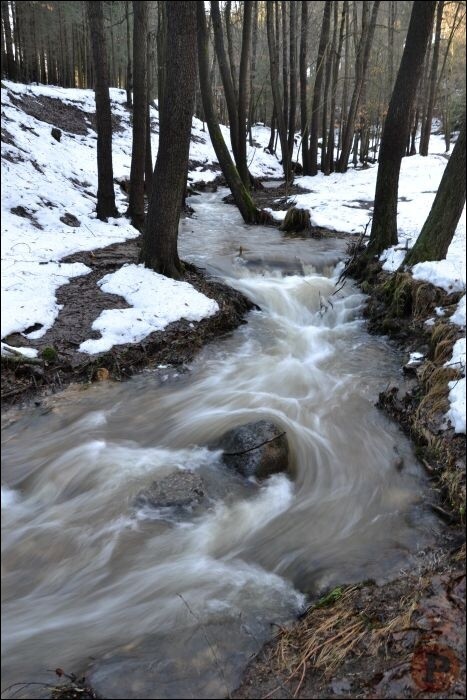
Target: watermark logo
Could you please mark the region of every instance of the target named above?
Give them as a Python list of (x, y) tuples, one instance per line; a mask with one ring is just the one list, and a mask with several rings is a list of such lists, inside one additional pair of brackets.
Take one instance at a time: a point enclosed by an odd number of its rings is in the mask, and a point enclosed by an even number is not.
[(416, 649), (413, 656), (411, 669), (412, 677), (417, 686), (424, 691), (431, 692), (436, 692), (447, 690), (458, 676), (459, 672), (459, 662), (453, 651), (448, 647), (433, 643), (421, 645)]

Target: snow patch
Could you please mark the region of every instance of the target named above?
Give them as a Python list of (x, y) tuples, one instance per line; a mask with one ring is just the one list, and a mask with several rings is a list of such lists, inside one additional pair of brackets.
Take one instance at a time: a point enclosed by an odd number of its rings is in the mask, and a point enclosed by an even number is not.
[(169, 324), (182, 318), (192, 321), (197, 321), (215, 314), (219, 309), (217, 302), (198, 292), (190, 283), (173, 280), (146, 268), (142, 265), (129, 264), (124, 266), (114, 273), (105, 276), (98, 283), (104, 292), (122, 296), (132, 307), (128, 309), (117, 309), (105, 310), (94, 322), (92, 328), (101, 332), (102, 337), (96, 340), (90, 339), (82, 343), (79, 351), (91, 354), (107, 351), (114, 345), (138, 342), (153, 332), (162, 330)]
[(455, 312), (451, 317), (450, 321), (462, 327), (466, 327), (466, 295), (464, 295), (459, 302)]
[(455, 343), (451, 360), (446, 364), (450, 366), (459, 367), (463, 374), (462, 378), (449, 382), (449, 386), (450, 390), (449, 394), (450, 408), (446, 414), (446, 418), (451, 421), (455, 433), (466, 433), (466, 380), (465, 376), (466, 356), (466, 338), (461, 338)]

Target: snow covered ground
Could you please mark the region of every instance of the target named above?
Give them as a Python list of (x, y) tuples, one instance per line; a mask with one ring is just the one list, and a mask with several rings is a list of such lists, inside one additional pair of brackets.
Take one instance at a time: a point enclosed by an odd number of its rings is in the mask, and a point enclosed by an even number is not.
[[(57, 98), (88, 113), (95, 112), (94, 91), (35, 85), (24, 85), (3, 81), (2, 94), (2, 253), (2, 309), (1, 338), (16, 331), (31, 339), (40, 338), (53, 324), (60, 310), (56, 300), (56, 289), (73, 277), (89, 273), (90, 269), (82, 263), (62, 263), (63, 257), (77, 251), (90, 250), (135, 237), (139, 234), (124, 216), (100, 223), (94, 212), (97, 185), (96, 134), (88, 118), (86, 134), (63, 132), (59, 144), (51, 135), (52, 125), (28, 115), (9, 98), (8, 91), (17, 97)], [(173, 283), (152, 272), (136, 266), (127, 266), (100, 281), (102, 289), (123, 295), (132, 308), (106, 311), (95, 321), (94, 327), (102, 332), (102, 339), (84, 342), (80, 350), (91, 354), (103, 351), (118, 343), (137, 342), (148, 334), (181, 317), (194, 320), (216, 313), (215, 303), (185, 283)], [(354, 233), (363, 232), (371, 214), (377, 170), (375, 165), (365, 170), (349, 169), (348, 174), (297, 178), (296, 182), (311, 192), (292, 197), (295, 205), (310, 210), (312, 221), (317, 225)], [(428, 214), (447, 161), (444, 155), (444, 142), (441, 137), (431, 136), (429, 157), (413, 156), (402, 161), (398, 218), (400, 245), (413, 245)], [(414, 269), (414, 276), (452, 291), (465, 289), (465, 214), (459, 225), (445, 261), (419, 264)], [(131, 128), (123, 90), (111, 89), (112, 111), (121, 124), (113, 137), (113, 164), (115, 180), (129, 179), (131, 155)], [(218, 166), (210, 139), (201, 122), (195, 117), (192, 130), (190, 182), (214, 180)], [(282, 169), (278, 158), (263, 151), (269, 140), (269, 129), (259, 124), (253, 131), (255, 145), (248, 148), (249, 168), (256, 178), (282, 178)], [(459, 397), (465, 390), (465, 378), (452, 387), (452, 405), (450, 417), (457, 430), (465, 432), (465, 397), (463, 407)], [(382, 255), (385, 269), (396, 270), (405, 253), (391, 249)], [(158, 147), (158, 110), (152, 107), (152, 149), (154, 158)], [(452, 320), (465, 328), (465, 296)], [(465, 342), (456, 345), (452, 362), (465, 363)], [(127, 205), (126, 195), (116, 186), (117, 209), (123, 214)], [(67, 213), (78, 218), (80, 225), (73, 226), (64, 222)], [(15, 348), (25, 354), (34, 355), (35, 350)], [(166, 288), (169, 283), (171, 304), (167, 304)], [(221, 127), (229, 144), (229, 128)], [(12, 352), (2, 341), (2, 352)], [(274, 212), (279, 220), (286, 212)]]
[[(94, 194), (97, 189), (96, 134), (88, 120), (88, 133), (83, 135), (62, 131), (60, 143), (51, 136), (52, 125), (28, 115), (10, 99), (7, 88), (16, 97), (43, 97), (56, 99), (92, 114), (95, 110), (94, 92), (90, 90), (80, 90), (38, 85), (24, 85), (3, 81), (7, 89), (2, 89), (2, 123), (6, 138), (2, 137), (2, 309), (1, 338), (18, 331), (33, 339), (43, 336), (53, 324), (60, 310), (55, 297), (57, 288), (75, 276), (87, 274), (91, 269), (80, 263), (62, 263), (61, 258), (78, 251), (90, 250), (139, 236), (125, 217), (110, 219), (107, 224), (96, 219)], [(213, 303), (186, 284), (171, 288), (172, 313), (166, 314), (164, 297), (159, 294), (152, 297), (154, 317), (158, 319), (154, 326), (148, 325), (146, 334), (163, 327), (160, 320), (166, 317), (166, 323), (188, 315), (184, 311), (190, 307), (190, 319), (212, 313)], [(131, 160), (131, 129), (124, 90), (111, 89), (112, 111), (120, 121), (120, 129), (113, 134), (113, 163), (115, 180), (129, 179)], [(194, 119), (190, 158), (195, 164), (189, 174), (190, 181), (211, 181), (217, 174), (211, 167), (218, 167), (213, 148), (207, 133), (198, 119)], [(250, 169), (257, 176), (279, 177), (282, 170), (278, 160), (257, 146), (249, 150)], [(153, 124), (152, 147), (155, 156), (158, 146), (158, 110), (152, 107), (151, 116)], [(126, 194), (116, 185), (117, 208), (123, 214), (127, 205)], [(61, 220), (67, 212), (78, 218), (80, 225), (73, 228)], [(86, 352), (97, 352), (109, 343), (95, 343), (89, 342)], [(159, 289), (161, 280), (153, 273), (147, 274), (153, 278), (150, 284)], [(127, 331), (119, 342), (136, 342)], [(265, 128), (258, 127), (258, 136), (264, 136)], [(35, 324), (42, 324), (40, 329), (28, 332)], [(229, 128), (221, 127), (228, 139)], [(104, 321), (99, 318), (97, 326), (103, 327)], [(142, 338), (140, 328), (134, 338)], [(25, 355), (35, 351), (23, 349)], [(130, 314), (122, 314), (130, 322)], [(9, 350), (2, 342), (2, 351)]]

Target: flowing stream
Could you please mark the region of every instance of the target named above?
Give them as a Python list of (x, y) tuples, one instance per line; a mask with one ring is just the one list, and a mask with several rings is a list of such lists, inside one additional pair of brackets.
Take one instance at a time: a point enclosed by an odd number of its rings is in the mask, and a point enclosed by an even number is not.
[[(37, 408), (5, 414), (2, 420), (3, 686), (20, 681), (54, 681), (47, 669), (90, 670), (92, 681), (105, 698), (224, 698), (237, 683), (249, 658), (280, 624), (292, 619), (310, 599), (335, 585), (373, 578), (379, 583), (399, 574), (438, 534), (437, 522), (422, 503), (426, 480), (405, 436), (373, 406), (379, 392), (400, 373), (402, 358), (386, 339), (368, 335), (362, 319), (364, 296), (349, 282), (335, 294), (340, 261), (345, 256), (345, 240), (285, 238), (277, 229), (244, 226), (235, 208), (221, 203), (224, 191), (192, 197), (196, 217), (182, 222), (180, 253), (248, 295), (262, 310), (250, 312), (247, 324), (203, 349), (187, 372), (146, 372), (125, 383), (101, 383), (85, 390), (70, 388), (50, 402), (52, 410)], [(296, 478), (275, 475), (259, 486), (231, 474), (208, 444), (233, 426), (264, 418), (271, 419), (287, 432)], [(135, 497), (142, 488), (177, 469), (199, 470), (212, 495), (209, 508), (182, 519), (135, 506)], [(16, 697), (40, 697), (40, 691), (29, 687)]]

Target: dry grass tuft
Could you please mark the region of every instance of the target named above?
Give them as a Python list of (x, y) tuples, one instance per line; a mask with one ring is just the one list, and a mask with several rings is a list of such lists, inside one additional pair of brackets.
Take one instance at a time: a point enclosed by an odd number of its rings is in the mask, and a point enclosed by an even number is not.
[[(377, 655), (383, 645), (386, 647), (393, 632), (410, 628), (411, 618), (417, 604), (417, 598), (401, 599), (390, 616), (382, 621), (367, 608), (361, 604), (361, 586), (352, 586), (345, 588), (334, 589), (329, 595), (310, 608), (302, 620), (291, 629), (281, 629), (274, 650), (273, 663), (280, 674), (287, 674), (285, 683), (297, 682), (292, 697), (298, 697), (308, 671), (320, 672), (327, 678), (331, 677), (349, 655)], [(268, 698), (274, 695), (276, 688), (263, 698)], [(330, 604), (322, 604), (323, 600)]]

